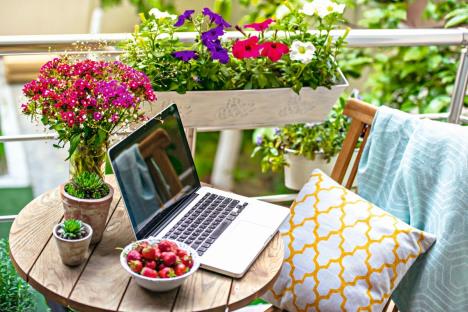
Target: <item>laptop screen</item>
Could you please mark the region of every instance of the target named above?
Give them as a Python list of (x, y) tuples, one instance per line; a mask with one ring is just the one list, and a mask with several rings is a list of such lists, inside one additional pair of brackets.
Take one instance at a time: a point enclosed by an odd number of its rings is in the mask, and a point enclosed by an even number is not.
[(159, 222), (173, 211), (181, 200), (195, 191), (200, 185), (198, 177), (176, 105), (174, 103), (109, 150), (110, 159), (135, 233), (139, 240), (149, 234)]

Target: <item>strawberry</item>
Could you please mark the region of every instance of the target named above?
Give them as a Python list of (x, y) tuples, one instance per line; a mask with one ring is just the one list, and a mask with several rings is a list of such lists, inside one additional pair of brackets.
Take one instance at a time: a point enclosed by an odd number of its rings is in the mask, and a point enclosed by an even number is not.
[(142, 257), (148, 260), (154, 260), (155, 258), (155, 249), (153, 247), (149, 246), (148, 246), (144, 248), (141, 253)]
[(182, 257), (181, 260), (183, 264), (189, 268), (192, 268), (193, 266), (193, 260), (191, 256), (189, 255)]
[(167, 267), (163, 264), (159, 264), (161, 265), (158, 265), (157, 269), (159, 270), (157, 271), (160, 271), (164, 269), (165, 268)]
[(175, 243), (167, 240), (162, 240), (158, 245), (158, 247), (162, 253), (163, 252), (173, 251), (177, 250), (178, 247), (177, 246)]
[(155, 270), (156, 268), (156, 262), (154, 260), (146, 262), (145, 267)]
[(187, 256), (189, 255), (187, 251), (182, 249), (178, 249), (176, 252), (176, 255), (181, 258), (185, 257), (183, 256)]
[(146, 241), (142, 241), (144, 242), (139, 242), (136, 247), (135, 249), (139, 252), (141, 253), (143, 249), (149, 245), (150, 244)]
[(153, 246), (154, 252), (154, 258), (155, 260), (159, 260), (161, 257), (161, 252), (157, 246)]
[(187, 266), (182, 263), (180, 263), (175, 266), (174, 271), (176, 276), (180, 276), (184, 274), (189, 270)]
[(141, 255), (138, 251), (134, 249), (135, 250), (131, 250), (127, 255), (127, 261), (137, 260), (141, 260)]
[(153, 278), (157, 278), (158, 276), (158, 272), (153, 269), (151, 269), (146, 267), (142, 269), (141, 274), (142, 275), (146, 277)]
[(143, 265), (141, 261), (139, 260), (130, 260), (132, 261), (128, 261), (128, 265), (133, 272), (140, 273), (142, 271)]
[(161, 258), (164, 264), (164, 265), (169, 267), (173, 265), (176, 261), (176, 257), (175, 253), (171, 252), (164, 252), (161, 254)]
[(176, 276), (174, 270), (171, 268), (167, 267), (159, 271), (159, 277), (164, 278), (169, 278), (174, 277)]

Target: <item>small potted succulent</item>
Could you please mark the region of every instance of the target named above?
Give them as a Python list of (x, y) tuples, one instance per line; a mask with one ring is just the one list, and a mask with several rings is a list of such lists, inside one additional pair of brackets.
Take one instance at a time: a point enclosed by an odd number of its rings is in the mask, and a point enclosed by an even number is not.
[(76, 266), (81, 264), (86, 259), (93, 232), (91, 226), (79, 220), (69, 219), (58, 224), (54, 227), (53, 232), (59, 251), (60, 256), (63, 263), (70, 266)]
[(345, 101), (342, 100), (334, 106), (327, 119), (324, 123), (308, 124), (298, 124), (288, 125), (282, 128), (265, 128), (257, 129), (254, 133), (254, 138), (256, 146), (251, 156), (260, 153), (262, 157), (261, 166), (263, 172), (269, 170), (276, 171), (284, 168), (285, 176), (285, 185), (289, 188), (295, 190), (301, 189), (308, 179), (311, 171), (318, 168), (327, 173), (330, 174), (336, 160), (336, 156), (340, 151), (349, 126), (347, 117), (343, 115)]
[(64, 211), (64, 219), (78, 219), (84, 221), (92, 227), (93, 233), (91, 243), (94, 244), (100, 241), (104, 230), (109, 210), (113, 197), (114, 191), (111, 185), (107, 184), (98, 174), (91, 172), (84, 172), (71, 179), (68, 183), (60, 185), (60, 190)]

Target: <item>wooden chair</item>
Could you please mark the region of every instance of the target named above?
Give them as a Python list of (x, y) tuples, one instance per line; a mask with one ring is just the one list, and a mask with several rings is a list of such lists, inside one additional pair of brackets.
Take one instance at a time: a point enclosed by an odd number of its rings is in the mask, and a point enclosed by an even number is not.
[[(337, 158), (337, 160), (331, 174), (332, 178), (349, 189), (352, 185), (356, 176), (360, 159), (369, 134), (370, 130), (376, 111), (376, 107), (370, 105), (362, 101), (355, 99), (349, 99), (344, 110), (344, 114), (352, 119), (349, 130), (343, 144), (342, 149)], [(384, 312), (397, 312), (398, 310), (394, 303), (390, 299), (384, 308)], [(356, 157), (354, 163), (351, 163), (352, 155), (361, 136), (363, 139)], [(343, 181), (347, 172), (350, 167), (352, 168), (347, 181)], [(272, 306), (268, 311), (280, 311), (280, 310)]]

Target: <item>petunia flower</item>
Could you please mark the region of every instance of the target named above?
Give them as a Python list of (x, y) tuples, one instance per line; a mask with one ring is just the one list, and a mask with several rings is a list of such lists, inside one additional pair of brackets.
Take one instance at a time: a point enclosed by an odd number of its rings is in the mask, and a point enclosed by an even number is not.
[(289, 50), (288, 46), (282, 43), (276, 42), (266, 42), (260, 45), (261, 52), (261, 56), (268, 57), (271, 61), (276, 62), (281, 59), (281, 57), (289, 52)]
[(208, 17), (209, 17), (211, 22), (223, 27), (224, 28), (228, 28), (232, 26), (227, 22), (224, 20), (222, 16), (216, 13), (215, 13), (208, 8), (205, 7), (202, 11), (202, 14)]
[(191, 50), (185, 50), (183, 51), (177, 51), (172, 53), (172, 57), (173, 56), (178, 59), (182, 60), (185, 62), (187, 62), (192, 59), (197, 59), (198, 57), (197, 53), (195, 51)]
[(149, 12), (150, 15), (154, 16), (155, 19), (161, 19), (168, 18), (174, 20), (178, 17), (177, 16), (164, 11), (160, 11), (160, 10), (156, 8), (152, 8)]
[(300, 61), (305, 64), (306, 64), (310, 63), (314, 56), (315, 50), (316, 50), (314, 45), (310, 42), (303, 42), (296, 40), (292, 42), (290, 56), (291, 60)]
[(328, 15), (334, 13), (342, 14), (344, 10), (345, 6), (344, 4), (338, 4), (330, 0), (315, 0), (312, 2), (305, 2), (301, 12), (305, 14), (310, 16), (317, 15), (321, 18), (323, 18)]
[(224, 35), (224, 31), (222, 26), (218, 26), (216, 27), (204, 32), (202, 32), (201, 37), (201, 38), (204, 43), (211, 42), (217, 40), (220, 36)]
[(244, 40), (238, 40), (233, 44), (232, 51), (233, 55), (238, 59), (250, 58), (254, 58), (259, 57), (260, 53), (260, 47), (258, 44), (258, 37), (254, 36), (251, 37)]
[(185, 12), (178, 16), (176, 23), (174, 25), (175, 27), (179, 27), (183, 25), (185, 25), (184, 24), (186, 20), (190, 20), (192, 15), (195, 11), (193, 10), (186, 10)]
[(259, 23), (255, 23), (244, 25), (244, 28), (251, 28), (257, 31), (263, 31), (267, 29), (270, 25), (270, 24), (274, 22), (274, 20), (270, 18), (264, 21)]
[(228, 51), (221, 46), (221, 44), (219, 44), (213, 43), (212, 46), (211, 45), (209, 49), (211, 56), (211, 58), (214, 60), (218, 60), (220, 63), (225, 64), (229, 62), (229, 56)]

